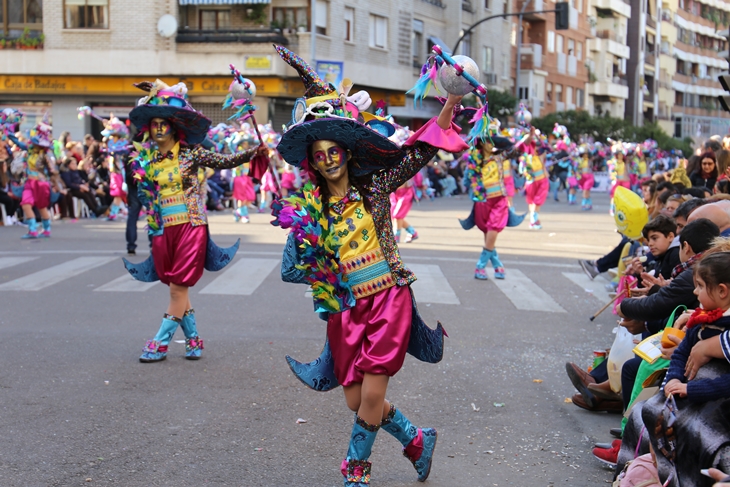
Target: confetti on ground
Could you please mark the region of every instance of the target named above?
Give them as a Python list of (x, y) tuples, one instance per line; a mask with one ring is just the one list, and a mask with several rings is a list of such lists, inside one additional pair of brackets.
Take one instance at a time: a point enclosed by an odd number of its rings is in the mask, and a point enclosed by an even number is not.
[(504, 407), (505, 405), (505, 403), (499, 403), (495, 402), (494, 404), (493, 402), (494, 407)]
[(533, 379), (533, 383), (541, 383), (544, 381), (541, 379)]
[(564, 403), (571, 403), (573, 402), (571, 398), (565, 398)]
[(302, 418), (298, 418), (296, 422), (298, 424), (300, 424), (307, 423), (307, 420)]
[(478, 407), (476, 407), (475, 403), (471, 403), (471, 404), (473, 411), (478, 412), (480, 411), (480, 408)]

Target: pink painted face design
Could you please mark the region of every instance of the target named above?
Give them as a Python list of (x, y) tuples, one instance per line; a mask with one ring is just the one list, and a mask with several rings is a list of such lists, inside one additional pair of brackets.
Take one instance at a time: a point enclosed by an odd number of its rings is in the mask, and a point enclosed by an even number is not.
[(163, 119), (159, 118), (153, 118), (150, 123), (150, 127), (149, 132), (153, 139), (158, 143), (172, 136), (172, 127), (169, 122)]
[(347, 163), (349, 156), (346, 150), (333, 141), (325, 140), (321, 140), (313, 143), (312, 150), (312, 159), (313, 168), (319, 172), (326, 180), (332, 182), (340, 180), (347, 177)]
[(317, 166), (326, 167), (341, 167), (346, 161), (346, 155), (345, 150), (338, 146), (331, 146), (328, 148), (323, 148), (323, 150), (316, 151), (313, 155), (314, 161)]

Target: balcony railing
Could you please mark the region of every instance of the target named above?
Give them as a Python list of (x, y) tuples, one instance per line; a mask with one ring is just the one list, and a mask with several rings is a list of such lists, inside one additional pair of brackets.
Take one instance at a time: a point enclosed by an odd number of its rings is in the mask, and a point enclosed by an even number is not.
[(624, 44), (623, 36), (619, 36), (618, 34), (611, 30), (602, 30), (596, 32), (596, 37), (601, 39), (612, 40), (621, 44)]
[(542, 67), (542, 45), (538, 44), (522, 44), (521, 49), (521, 57), (522, 69), (538, 69)]
[(648, 15), (646, 17), (646, 22), (647, 26), (652, 27), (650, 28), (656, 29), (656, 23), (655, 19)]
[(289, 43), (287, 39), (282, 33), (277, 30), (269, 29), (237, 29), (215, 30), (197, 30), (185, 29), (178, 31), (176, 38), (176, 43), (281, 43), (285, 45)]

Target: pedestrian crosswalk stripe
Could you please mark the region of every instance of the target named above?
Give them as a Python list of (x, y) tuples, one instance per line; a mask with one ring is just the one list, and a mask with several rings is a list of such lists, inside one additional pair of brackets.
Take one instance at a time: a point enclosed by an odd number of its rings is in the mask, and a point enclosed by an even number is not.
[(460, 301), (451, 287), (448, 281), (441, 270), (440, 266), (429, 264), (409, 264), (408, 267), (417, 275), (417, 280), (411, 285), (413, 289), (416, 300), (420, 303), (454, 304), (459, 305)]
[(570, 273), (564, 272), (561, 274), (579, 286), (583, 288), (586, 293), (593, 294), (599, 301), (604, 303), (610, 301), (610, 299), (608, 292), (605, 288), (606, 281), (602, 279), (598, 281), (591, 280), (584, 272), (576, 273)]
[(150, 282), (144, 282), (134, 279), (130, 274), (126, 273), (126, 274), (114, 280), (95, 289), (93, 291), (112, 292), (145, 292), (160, 281)]
[(260, 259), (242, 258), (235, 262), (218, 277), (201, 290), (199, 294), (249, 295), (253, 294), (256, 289), (260, 286), (273, 269), (279, 266), (281, 261), (278, 259)]
[(37, 257), (0, 257), (0, 269), (8, 268), (28, 262), (37, 259)]
[(10, 281), (0, 285), (0, 290), (23, 291), (37, 291), (54, 285), (62, 281), (73, 277), (117, 259), (117, 257), (80, 257), (70, 261), (27, 275), (21, 278)]
[[(493, 279), (497, 286), (514, 305), (519, 310), (566, 313), (567, 312), (533, 281), (520, 271), (516, 269), (511, 268), (507, 270), (506, 279), (501, 280)], [(490, 279), (494, 278), (493, 270), (488, 268), (488, 274)]]

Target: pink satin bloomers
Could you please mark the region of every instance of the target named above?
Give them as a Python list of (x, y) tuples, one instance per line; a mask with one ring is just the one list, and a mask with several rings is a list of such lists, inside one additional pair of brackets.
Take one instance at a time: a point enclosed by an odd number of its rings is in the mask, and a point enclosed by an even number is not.
[(412, 299), (408, 286), (394, 286), (375, 294), (358, 299), (354, 307), (343, 312), (330, 314), (327, 327), (327, 334), (334, 361), (335, 376), (343, 387), (362, 382), (365, 373), (392, 376), (396, 374), (403, 364), (409, 343), (412, 317)]
[(164, 227), (163, 235), (152, 237), (152, 251), (154, 258), (155, 269), (161, 281), (166, 285), (173, 284), (188, 287), (194, 286), (203, 274), (207, 247), (207, 225), (193, 227), (189, 222), (182, 224)]

